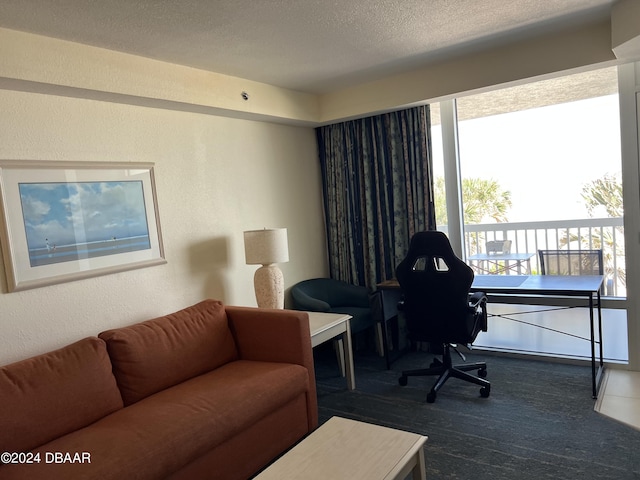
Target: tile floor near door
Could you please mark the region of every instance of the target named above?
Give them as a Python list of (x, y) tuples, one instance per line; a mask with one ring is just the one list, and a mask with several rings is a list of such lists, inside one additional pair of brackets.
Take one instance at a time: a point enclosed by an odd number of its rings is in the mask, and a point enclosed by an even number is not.
[(600, 390), (600, 394), (594, 407), (597, 412), (619, 421), (640, 430), (640, 372), (627, 371), (608, 367), (605, 371)]

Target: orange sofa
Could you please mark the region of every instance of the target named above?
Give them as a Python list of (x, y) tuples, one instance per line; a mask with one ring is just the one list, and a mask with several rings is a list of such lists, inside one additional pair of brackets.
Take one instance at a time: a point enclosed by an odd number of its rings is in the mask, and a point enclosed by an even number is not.
[(0, 452), (16, 452), (0, 462), (0, 479), (244, 479), (249, 478), (315, 428), (318, 422), (312, 351), (307, 314), (302, 312), (226, 306), (217, 301), (208, 300), (175, 313), (127, 327), (107, 331), (57, 350), (0, 368)]

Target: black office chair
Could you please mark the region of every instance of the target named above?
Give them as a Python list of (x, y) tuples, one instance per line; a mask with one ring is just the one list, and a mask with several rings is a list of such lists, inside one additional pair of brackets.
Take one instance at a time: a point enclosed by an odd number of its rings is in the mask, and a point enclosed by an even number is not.
[(604, 270), (603, 259), (603, 253), (601, 249), (595, 249), (593, 250), (538, 250), (541, 270), (541, 275), (603, 275)]
[[(490, 396), (490, 383), (485, 379), (487, 372), (485, 362), (456, 365), (452, 364), (451, 349), (455, 349), (464, 361), (464, 356), (457, 351), (456, 344), (470, 345), (475, 339), (479, 332), (487, 330), (486, 296), (482, 293), (469, 294), (474, 275), (472, 269), (455, 255), (447, 238), (442, 232), (427, 231), (417, 233), (412, 237), (406, 258), (396, 267), (396, 276), (403, 294), (403, 300), (398, 307), (404, 313), (410, 340), (414, 342), (428, 342), (433, 346), (442, 346), (442, 360), (435, 359), (429, 368), (402, 372), (399, 382), (403, 386), (407, 384), (407, 377), (412, 376), (438, 375), (439, 377), (427, 396), (427, 403), (434, 403), (438, 391), (449, 378), (453, 377), (476, 384), (481, 386), (480, 395), (485, 398)], [(478, 377), (466, 372), (478, 370)]]

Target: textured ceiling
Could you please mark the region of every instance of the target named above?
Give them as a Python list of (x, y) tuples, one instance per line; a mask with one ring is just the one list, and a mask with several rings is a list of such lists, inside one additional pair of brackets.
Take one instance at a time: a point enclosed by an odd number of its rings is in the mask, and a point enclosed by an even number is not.
[(612, 0), (262, 0), (0, 0), (0, 27), (28, 32), (105, 48), (303, 91), (322, 93), (418, 67), (452, 55), (457, 55), (536, 34), (609, 17)]

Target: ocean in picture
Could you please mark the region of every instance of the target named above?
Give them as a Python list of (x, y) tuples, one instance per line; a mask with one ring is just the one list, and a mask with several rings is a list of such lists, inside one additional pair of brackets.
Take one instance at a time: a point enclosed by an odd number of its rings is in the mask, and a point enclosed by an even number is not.
[(120, 239), (115, 237), (111, 239), (78, 244), (62, 245), (49, 244), (44, 248), (37, 248), (29, 251), (29, 256), (31, 267), (84, 259), (129, 252), (149, 249), (151, 248), (149, 235), (125, 238)]
[(142, 181), (107, 181), (103, 182), (73, 182), (23, 183), (19, 184), (20, 197), (29, 257), (31, 267), (60, 263), (150, 249), (151, 245), (146, 213), (143, 185)]

